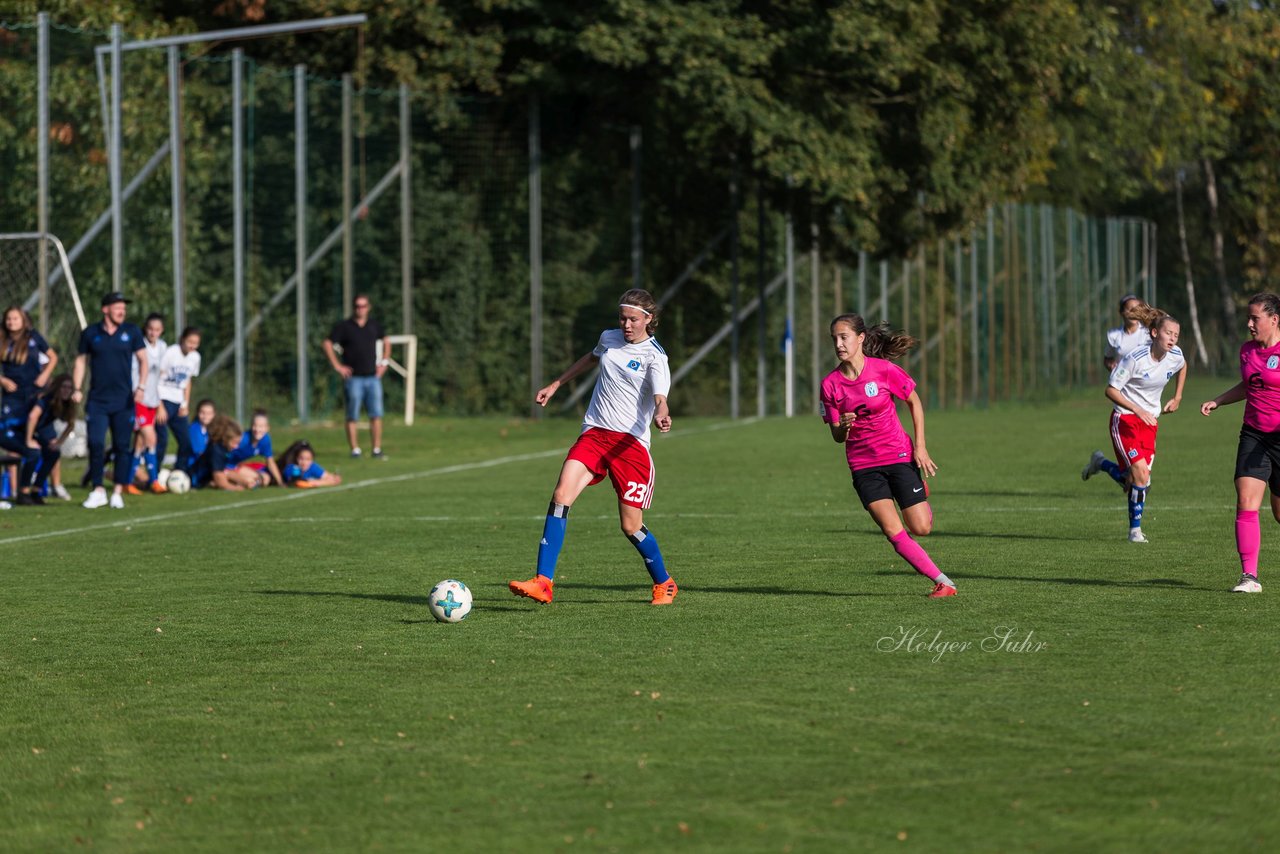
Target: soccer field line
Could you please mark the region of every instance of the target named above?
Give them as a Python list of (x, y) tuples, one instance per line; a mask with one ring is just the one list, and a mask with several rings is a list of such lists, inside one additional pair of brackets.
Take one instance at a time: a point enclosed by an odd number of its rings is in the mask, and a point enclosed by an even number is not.
[[(293, 491), (287, 494), (177, 511), (42, 532), (21, 535), (0, 539), (0, 546), (113, 529), (128, 529), (132, 526), (179, 519), (239, 509), (269, 505), (383, 485), (548, 458), (567, 454), (567, 448), (559, 446), (543, 451), (512, 455), (377, 478), (372, 478), (319, 489)], [(756, 424), (759, 418), (747, 418), (669, 434), (663, 441)], [(111, 513), (110, 509), (102, 508), (100, 512)]]

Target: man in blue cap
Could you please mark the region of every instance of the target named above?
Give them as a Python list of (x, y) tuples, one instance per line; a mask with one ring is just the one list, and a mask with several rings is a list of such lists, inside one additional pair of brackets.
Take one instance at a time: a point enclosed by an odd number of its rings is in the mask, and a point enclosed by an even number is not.
[[(128, 301), (120, 291), (105, 294), (101, 301), (102, 320), (86, 328), (81, 336), (73, 371), (74, 401), (81, 402), (86, 365), (92, 368), (90, 389), (85, 407), (90, 478), (93, 490), (81, 506), (92, 509), (109, 505), (117, 510), (124, 507), (122, 493), (133, 477), (129, 446), (132, 435), (135, 402), (141, 398), (146, 382), (148, 368), (144, 338), (139, 328), (125, 320)], [(114, 491), (109, 500), (103, 486), (106, 436), (109, 427), (111, 431), (115, 466), (114, 475)], [(136, 360), (138, 371), (137, 386), (133, 381), (133, 365)]]

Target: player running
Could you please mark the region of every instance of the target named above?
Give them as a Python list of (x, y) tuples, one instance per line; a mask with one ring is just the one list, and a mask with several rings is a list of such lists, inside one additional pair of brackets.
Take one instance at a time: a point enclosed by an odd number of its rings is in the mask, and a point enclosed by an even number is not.
[[(168, 346), (162, 337), (164, 330), (164, 316), (153, 312), (146, 319), (142, 328), (147, 366), (146, 382), (143, 386), (142, 399), (135, 404), (134, 422), (136, 435), (132, 465), (134, 471), (145, 466), (150, 491), (159, 494), (166, 492), (165, 486), (159, 482), (158, 473), (159, 463), (156, 452), (157, 439), (156, 424), (165, 422), (167, 414), (161, 405), (160, 390), (160, 366)], [(134, 495), (141, 495), (142, 491), (133, 482), (125, 486), (125, 492)], [(139, 375), (135, 367), (133, 381), (135, 386), (139, 385)]]
[[(925, 446), (924, 409), (913, 380), (902, 368), (887, 360), (899, 357), (918, 342), (904, 333), (891, 331), (886, 321), (869, 328), (858, 314), (842, 314), (832, 321), (830, 330), (839, 366), (824, 378), (821, 385), (822, 414), (834, 440), (844, 444), (854, 488), (863, 505), (899, 555), (918, 572), (935, 583), (930, 599), (957, 595), (956, 586), (936, 565), (911, 535), (924, 536), (930, 534), (933, 518), (922, 476), (935, 476), (937, 469)], [(897, 416), (894, 399), (905, 400), (913, 422), (914, 440), (906, 434)]]
[[(1087, 480), (1101, 469), (1128, 492), (1129, 542), (1149, 543), (1141, 528), (1147, 491), (1150, 486), (1159, 416), (1162, 412), (1171, 413), (1178, 409), (1186, 379), (1187, 363), (1177, 343), (1181, 325), (1166, 313), (1141, 302), (1129, 310), (1148, 331), (1149, 343), (1134, 349), (1122, 358), (1111, 373), (1105, 393), (1115, 406), (1110, 417), (1110, 431), (1117, 462), (1113, 463), (1099, 450), (1095, 450), (1082, 472), (1082, 479)], [(1162, 391), (1176, 374), (1177, 378), (1175, 395), (1161, 408)]]
[(1149, 333), (1142, 319), (1146, 315), (1144, 309), (1151, 309), (1135, 294), (1127, 294), (1119, 299), (1119, 312), (1123, 325), (1107, 331), (1104, 353), (1104, 364), (1108, 372), (1112, 371), (1123, 357), (1138, 347), (1149, 344)]
[(643, 289), (630, 289), (620, 297), (618, 329), (604, 330), (594, 350), (576, 361), (559, 378), (536, 393), (536, 402), (545, 407), (560, 386), (599, 363), (600, 370), (580, 435), (566, 456), (549, 507), (537, 558), (537, 574), (529, 581), (510, 581), (511, 592), (544, 603), (552, 602), (555, 567), (564, 541), (569, 508), (585, 488), (609, 477), (617, 494), (621, 528), (643, 559), (653, 581), (652, 605), (671, 605), (678, 590), (666, 567), (656, 539), (643, 523), (643, 510), (650, 506), (654, 485), (654, 468), (649, 449), (651, 420), (664, 434), (672, 428), (667, 399), (671, 381), (667, 356), (652, 334), (658, 323), (658, 308), (652, 296)]
[(1241, 382), (1201, 405), (1201, 413), (1206, 416), (1220, 406), (1245, 401), (1243, 424), (1239, 438), (1235, 474), (1237, 505), (1235, 529), (1243, 576), (1232, 592), (1259, 593), (1262, 588), (1257, 578), (1260, 543), (1259, 511), (1264, 493), (1269, 487), (1273, 515), (1280, 522), (1280, 499), (1276, 496), (1280, 485), (1280, 297), (1273, 293), (1258, 293), (1248, 303), (1248, 330), (1252, 339), (1242, 345), (1240, 353)]

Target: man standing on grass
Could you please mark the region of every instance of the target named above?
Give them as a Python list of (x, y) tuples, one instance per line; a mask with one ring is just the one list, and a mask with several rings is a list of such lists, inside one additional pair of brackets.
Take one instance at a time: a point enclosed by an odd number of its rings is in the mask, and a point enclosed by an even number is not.
[[(373, 458), (383, 459), (382, 443), (383, 393), (381, 381), (390, 360), (390, 345), (380, 324), (370, 317), (371, 303), (368, 295), (360, 294), (353, 299), (353, 316), (337, 323), (323, 344), (326, 355), (334, 370), (343, 377), (346, 402), (346, 433), (352, 458), (359, 458), (362, 453), (357, 437), (357, 423), (362, 404), (369, 416)], [(341, 360), (334, 347), (341, 348)]]
[[(115, 509), (124, 509), (122, 491), (134, 479), (130, 443), (132, 437), (135, 402), (140, 401), (147, 381), (148, 365), (144, 338), (139, 328), (125, 321), (128, 301), (119, 291), (105, 294), (101, 301), (102, 320), (86, 328), (82, 333), (73, 370), (73, 400), (78, 403), (83, 399), (82, 389), (87, 365), (92, 366), (91, 385), (85, 409), (89, 455), (89, 475), (93, 489), (82, 506), (90, 510), (109, 505)], [(114, 491), (109, 500), (103, 487), (106, 434), (111, 429), (114, 458)], [(139, 381), (134, 387), (132, 369), (136, 359)]]

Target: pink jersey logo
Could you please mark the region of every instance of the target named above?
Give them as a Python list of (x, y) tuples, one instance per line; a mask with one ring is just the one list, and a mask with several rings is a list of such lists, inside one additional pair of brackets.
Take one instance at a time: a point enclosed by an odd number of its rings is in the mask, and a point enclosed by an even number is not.
[(876, 397), (879, 392), (878, 386), (876, 382), (872, 381), (865, 384), (864, 391), (867, 397)]
[(1272, 355), (1267, 359), (1266, 366), (1269, 369), (1276, 369), (1279, 364), (1280, 366), (1280, 356)]

